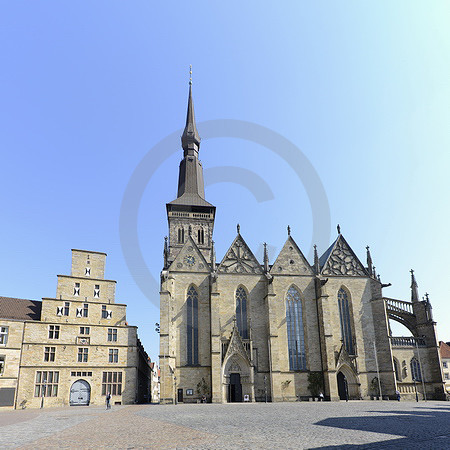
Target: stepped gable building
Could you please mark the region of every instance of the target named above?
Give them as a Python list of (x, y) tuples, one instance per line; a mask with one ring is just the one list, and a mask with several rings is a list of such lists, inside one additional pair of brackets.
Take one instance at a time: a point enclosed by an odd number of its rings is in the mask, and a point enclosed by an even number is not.
[[(164, 244), (164, 265), (161, 275), (160, 304), (160, 325), (161, 403), (196, 402), (204, 395), (213, 402), (306, 400), (322, 391), (327, 399), (366, 399), (380, 396), (394, 398), (397, 389), (404, 398), (414, 398), (415, 390), (423, 397), (441, 399), (444, 395), (438, 343), (429, 298), (420, 301), (415, 278), (412, 272), (411, 301), (388, 299), (382, 293), (384, 286), (376, 275), (368, 247), (366, 266), (361, 262), (338, 228), (338, 237), (319, 259), (317, 248), (311, 265), (305, 257), (288, 230), (288, 236), (282, 250), (270, 266), (266, 249), (262, 265), (246, 243), (238, 225), (237, 235), (220, 262), (216, 261), (213, 237), (216, 208), (205, 199), (202, 166), (199, 158), (200, 138), (195, 124), (192, 86), (190, 81), (186, 124), (181, 140), (184, 155), (179, 168), (178, 194), (176, 199), (167, 204), (169, 235)], [(396, 320), (410, 329), (412, 336), (405, 338), (391, 337), (389, 320)]]
[(113, 404), (128, 404), (150, 401), (150, 388), (151, 376), (150, 361), (137, 336), (137, 327), (128, 325), (126, 318), (126, 305), (114, 302), (116, 281), (104, 279), (106, 253), (72, 249), (72, 275), (58, 275), (56, 298), (42, 298), (43, 302), (0, 297), (0, 406), (30, 407), (105, 404), (106, 393), (111, 392)]

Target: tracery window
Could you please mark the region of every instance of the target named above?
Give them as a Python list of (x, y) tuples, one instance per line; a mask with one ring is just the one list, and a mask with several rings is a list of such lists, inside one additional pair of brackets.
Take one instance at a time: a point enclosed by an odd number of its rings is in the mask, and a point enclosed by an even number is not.
[(352, 331), (351, 324), (348, 295), (345, 289), (341, 288), (338, 292), (338, 299), (340, 319), (341, 332), (341, 336), (344, 347), (349, 355), (353, 355), (354, 351)]
[(411, 375), (413, 380), (418, 381), (422, 381), (422, 377), (420, 364), (416, 357), (412, 358), (410, 363), (411, 371)]
[(291, 370), (306, 370), (306, 355), (304, 335), (304, 330), (302, 312), (302, 302), (300, 293), (295, 287), (290, 287), (286, 295), (286, 317), (288, 340), (289, 366)]
[(186, 303), (187, 307), (187, 365), (196, 365), (199, 363), (198, 354), (198, 292), (192, 285), (188, 290), (187, 295), (187, 299)]
[(199, 230), (198, 228), (198, 243), (200, 244), (204, 244), (204, 231), (201, 227)]
[(238, 329), (242, 338), (247, 340), (249, 336), (248, 330), (247, 309), (247, 295), (245, 289), (240, 286), (236, 291), (236, 320)]

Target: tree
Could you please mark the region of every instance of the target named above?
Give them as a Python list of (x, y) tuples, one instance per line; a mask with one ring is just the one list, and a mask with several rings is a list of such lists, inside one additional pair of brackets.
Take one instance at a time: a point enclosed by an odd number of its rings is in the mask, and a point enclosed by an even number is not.
[(310, 372), (308, 375), (308, 388), (311, 393), (312, 397), (318, 397), (320, 393), (324, 391), (322, 373), (320, 372)]

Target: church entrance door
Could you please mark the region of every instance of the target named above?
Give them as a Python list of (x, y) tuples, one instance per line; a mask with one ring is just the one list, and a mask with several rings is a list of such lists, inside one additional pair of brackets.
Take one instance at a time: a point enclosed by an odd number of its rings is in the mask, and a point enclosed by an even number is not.
[(229, 397), (228, 401), (231, 402), (242, 402), (242, 387), (240, 375), (239, 373), (231, 373), (230, 376), (229, 393)]
[(340, 400), (348, 400), (348, 387), (347, 380), (345, 376), (342, 372), (338, 372), (337, 378), (338, 388), (338, 393)]

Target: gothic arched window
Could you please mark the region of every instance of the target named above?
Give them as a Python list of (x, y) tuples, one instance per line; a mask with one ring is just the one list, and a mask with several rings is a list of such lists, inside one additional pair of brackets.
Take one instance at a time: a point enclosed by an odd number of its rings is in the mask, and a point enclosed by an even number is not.
[(302, 302), (299, 291), (295, 287), (290, 287), (286, 295), (286, 317), (288, 340), (289, 364), (290, 370), (306, 370), (306, 357), (302, 311)]
[(422, 377), (420, 364), (416, 357), (412, 358), (410, 363), (411, 371), (411, 375), (413, 380), (418, 381), (422, 381)]
[(247, 295), (245, 290), (240, 286), (236, 291), (236, 316), (237, 326), (242, 338), (244, 339), (248, 339), (248, 332), (247, 309)]
[(351, 323), (351, 318), (350, 314), (349, 305), (348, 295), (346, 291), (342, 287), (338, 292), (338, 299), (340, 319), (341, 333), (342, 341), (345, 348), (349, 355), (353, 355), (354, 353), (352, 332)]
[(401, 374), (399, 366), (399, 364), (396, 358), (394, 358), (393, 361), (394, 365), (394, 369), (396, 378), (397, 381), (401, 381)]
[(188, 290), (187, 295), (187, 299), (186, 303), (187, 307), (187, 365), (198, 365), (198, 292), (192, 285)]
[(184, 242), (184, 229), (182, 228), (178, 228), (178, 243), (183, 244)]
[(200, 244), (204, 244), (204, 231), (201, 227), (199, 230), (198, 228), (198, 243)]

